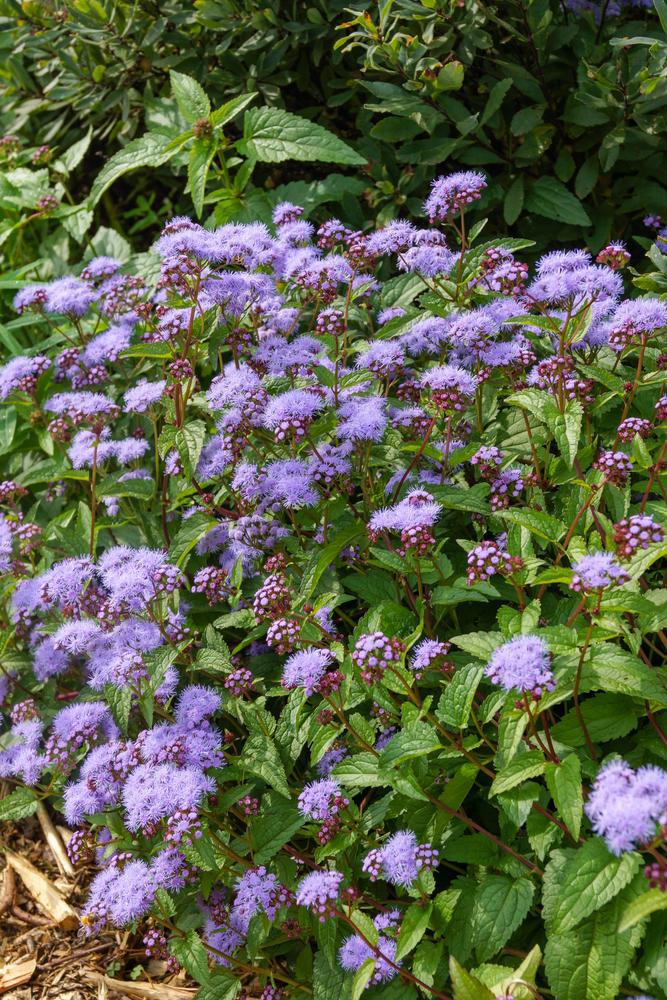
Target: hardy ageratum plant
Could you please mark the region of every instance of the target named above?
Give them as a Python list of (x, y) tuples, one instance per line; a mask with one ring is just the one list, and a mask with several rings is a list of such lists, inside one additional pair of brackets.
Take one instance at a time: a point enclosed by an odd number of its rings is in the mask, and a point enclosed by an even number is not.
[(618, 246), (592, 260), (585, 250), (554, 251), (539, 259), (534, 275), (515, 257), (530, 241), (479, 242), (483, 224), (470, 219), (485, 179), (471, 172), (435, 180), (422, 228), (404, 220), (363, 235), (333, 220), (315, 233), (296, 205), (280, 205), (273, 230), (254, 223), (206, 230), (183, 217), (171, 221), (136, 275), (107, 259), (89, 260), (79, 275), (19, 290), (15, 304), (37, 346), (1, 369), (4, 463), (0, 541), (5, 627), (0, 693), (5, 717), (0, 773), (14, 789), (0, 804), (0, 817), (21, 821), (46, 798), (73, 829), (71, 860), (98, 864), (81, 922), (90, 936), (107, 927), (127, 927), (144, 941), (146, 954), (186, 968), (207, 1000), (230, 997), (414, 997), (613, 999), (620, 993), (664, 996), (667, 781), (666, 597), (658, 561), (665, 553), (664, 435), (667, 305), (657, 298), (630, 299)]

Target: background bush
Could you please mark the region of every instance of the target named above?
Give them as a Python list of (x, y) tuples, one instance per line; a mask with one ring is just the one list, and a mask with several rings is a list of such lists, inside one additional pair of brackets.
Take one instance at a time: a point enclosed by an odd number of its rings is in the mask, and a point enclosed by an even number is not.
[[(284, 108), (325, 126), (352, 146), (367, 162), (352, 184), (325, 186), (324, 196), (346, 222), (363, 229), (370, 210), (382, 221), (418, 208), (434, 169), (483, 166), (491, 178), (490, 201), (498, 205), (498, 227), (530, 226), (538, 251), (553, 242), (585, 241), (597, 250), (609, 239), (641, 233), (641, 217), (650, 211), (667, 212), (667, 191), (661, 176), (666, 87), (664, 34), (655, 8), (645, 2), (603, 3), (510, 0), (501, 4), (471, 2), (370, 4), (352, 11), (339, 2), (240, 4), (223, 2), (113, 3), (102, 0), (44, 4), (4, 0), (3, 122), (7, 131), (18, 132), (29, 147), (50, 143), (60, 155), (90, 135), (90, 144), (69, 178), (73, 202), (84, 204), (93, 179), (111, 154), (147, 130), (158, 131), (175, 122), (169, 71), (187, 74), (201, 83), (215, 109), (237, 94), (257, 93), (253, 106)], [(186, 166), (183, 158), (129, 176), (96, 207), (95, 221), (135, 239), (140, 231), (192, 206), (183, 195)], [(230, 185), (214, 164), (208, 190), (218, 223), (229, 218), (269, 218), (272, 199), (264, 194), (299, 180), (314, 186), (327, 177), (327, 167), (291, 162), (257, 166), (252, 175)], [(70, 239), (80, 239), (85, 220), (69, 226)], [(31, 252), (23, 239), (17, 263), (28, 261)], [(230, 123), (230, 141), (240, 135)]]

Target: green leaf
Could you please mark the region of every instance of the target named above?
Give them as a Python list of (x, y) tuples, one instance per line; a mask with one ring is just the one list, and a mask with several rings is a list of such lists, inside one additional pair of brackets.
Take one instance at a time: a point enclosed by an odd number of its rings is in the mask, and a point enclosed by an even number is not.
[(198, 983), (203, 984), (208, 980), (208, 954), (204, 944), (196, 931), (192, 930), (187, 933), (186, 938), (172, 938), (169, 943), (170, 950), (179, 962)]
[(244, 121), (244, 136), (248, 151), (261, 162), (280, 162), (290, 159), (301, 161), (320, 161), (362, 166), (367, 161), (339, 138), (314, 122), (277, 108), (261, 108), (247, 111)]
[(494, 1000), (494, 995), (489, 988), (463, 968), (452, 954), (449, 961), (450, 972), (455, 1000)]
[(667, 2), (664, 0), (653, 0), (654, 6), (659, 18), (663, 32), (667, 35)]
[(553, 177), (543, 176), (534, 181), (530, 188), (526, 200), (526, 210), (561, 223), (582, 226), (591, 226), (591, 220), (578, 199), (560, 182)]
[(546, 763), (541, 752), (536, 750), (532, 750), (513, 758), (497, 775), (493, 782), (489, 791), (490, 796), (498, 795), (506, 792), (520, 784), (524, 781), (544, 773)]
[(299, 591), (298, 602), (307, 601), (313, 594), (322, 575), (330, 565), (334, 562), (341, 551), (363, 533), (364, 529), (361, 524), (355, 523), (343, 529), (323, 548), (315, 548), (311, 554), (305, 566)]
[(185, 424), (175, 432), (175, 445), (182, 462), (185, 474), (189, 479), (194, 475), (199, 458), (206, 436), (206, 426), (202, 421), (194, 420)]
[(211, 517), (201, 512), (197, 512), (189, 518), (183, 521), (176, 535), (173, 539), (169, 551), (170, 561), (176, 562), (179, 566), (183, 566), (188, 555), (200, 539), (204, 537), (211, 528), (215, 526), (217, 522)]
[(647, 891), (630, 903), (623, 912), (618, 929), (620, 934), (633, 927), (655, 912), (667, 909), (667, 893), (658, 888), (654, 888)]
[(391, 779), (388, 773), (381, 770), (376, 756), (370, 752), (365, 751), (344, 759), (334, 770), (332, 776), (343, 785), (350, 788), (376, 787), (389, 784)]
[(375, 958), (367, 958), (357, 970), (354, 975), (352, 982), (351, 1000), (359, 1000), (368, 986), (375, 970), (376, 962)]
[(93, 130), (91, 125), (84, 136), (72, 145), (60, 155), (59, 159), (69, 173), (76, 168), (82, 161), (90, 145)]
[(313, 973), (313, 1000), (350, 1000), (351, 990), (350, 979), (335, 960), (330, 962), (323, 950), (318, 950), (314, 960)]
[(505, 97), (512, 85), (513, 80), (509, 77), (505, 77), (497, 82), (490, 90), (488, 98), (480, 119), (480, 125), (484, 125), (501, 107)]
[(400, 960), (417, 946), (428, 928), (433, 906), (431, 901), (425, 906), (420, 903), (413, 904), (406, 912), (403, 918), (398, 936), (395, 960)]
[(109, 497), (129, 497), (140, 498), (145, 500), (151, 497), (154, 491), (155, 484), (153, 479), (134, 479), (121, 481), (122, 473), (107, 477), (98, 485), (97, 492), (98, 498)]
[(169, 148), (170, 138), (153, 133), (146, 133), (145, 135), (130, 142), (107, 160), (104, 166), (93, 182), (89, 197), (89, 203), (91, 207), (96, 204), (107, 189), (119, 178), (130, 171), (143, 167), (151, 166), (156, 167), (167, 161), (172, 156), (174, 151)]
[(564, 414), (557, 413), (549, 424), (553, 432), (561, 454), (568, 467), (572, 468), (577, 455), (583, 417), (583, 406), (578, 400), (571, 400), (567, 402)]
[(26, 787), (18, 787), (3, 799), (0, 799), (0, 821), (5, 822), (15, 822), (31, 815), (35, 812), (39, 804), (39, 801), (34, 791)]
[(487, 661), (496, 648), (502, 643), (502, 635), (498, 632), (474, 632), (464, 635), (455, 636), (451, 638), (451, 642), (470, 654), (484, 661)]
[(561, 818), (576, 839), (579, 837), (583, 811), (583, 800), (581, 778), (581, 768), (579, 760), (575, 754), (571, 754), (562, 760), (560, 764), (548, 763), (545, 770), (545, 778), (547, 786)]
[(230, 121), (250, 104), (257, 95), (256, 91), (251, 93), (239, 95), (214, 110), (210, 115), (210, 123), (215, 128), (220, 128)]
[(204, 90), (197, 81), (185, 74), (172, 70), (170, 70), (170, 79), (172, 94), (184, 119), (191, 125), (199, 119), (208, 118), (211, 111), (210, 102)]
[[(604, 693), (585, 699), (579, 707), (592, 742), (605, 742), (627, 735), (637, 724), (638, 713), (635, 702), (631, 697)], [(584, 747), (586, 740), (576, 710), (573, 708), (552, 727), (552, 734), (555, 739), (569, 747)]]
[(262, 797), (262, 806), (260, 815), (252, 821), (252, 833), (254, 848), (254, 862), (259, 865), (266, 864), (291, 838), (304, 823), (304, 818), (294, 802), (286, 800), (283, 796), (274, 792), (269, 792)]
[(545, 951), (545, 969), (548, 980), (556, 1000), (611, 1000), (617, 996), (623, 977), (628, 969), (638, 940), (633, 929), (620, 934), (618, 927), (619, 918), (628, 901), (622, 895), (575, 929), (568, 932), (548, 935)]
[(503, 207), (503, 213), (505, 221), (508, 225), (513, 225), (520, 215), (523, 208), (525, 195), (523, 174), (520, 174), (512, 183), (506, 192)]
[(641, 856), (635, 852), (628, 852), (619, 857), (612, 855), (602, 840), (595, 837), (576, 850), (554, 850), (545, 871), (543, 887), (543, 915), (549, 934), (563, 934), (575, 928), (590, 915), (610, 901), (633, 879), (642, 861)]
[(417, 722), (405, 727), (395, 735), (381, 753), (380, 761), (383, 767), (389, 767), (400, 763), (405, 760), (426, 755), (441, 749), (441, 745), (437, 734), (429, 724)]
[(533, 534), (546, 540), (554, 542), (564, 535), (567, 529), (565, 524), (557, 518), (543, 512), (538, 512), (521, 508), (522, 509), (502, 510), (497, 512), (498, 516), (510, 522), (524, 527)]
[(442, 695), (438, 703), (436, 714), (437, 718), (446, 725), (456, 728), (463, 728), (467, 725), (474, 697), (484, 672), (484, 664), (472, 663), (457, 669)]
[(195, 138), (191, 148), (188, 166), (188, 180), (190, 192), (198, 219), (202, 215), (207, 178), (210, 166), (216, 151), (216, 146), (212, 138)]
[(649, 669), (642, 661), (611, 643), (603, 643), (592, 648), (589, 659), (583, 666), (581, 677), (581, 691), (594, 690), (625, 694), (649, 700), (663, 706), (667, 706), (667, 686), (661, 674), (656, 670)]
[(486, 961), (499, 951), (523, 922), (531, 906), (535, 890), (533, 883), (526, 877), (513, 879), (503, 875), (489, 875), (483, 879), (476, 891), (472, 922), (472, 931), (477, 959), (481, 962)]
[(238, 979), (233, 979), (216, 970), (210, 977), (208, 982), (203, 985), (196, 995), (197, 1000), (234, 1000), (241, 988), (241, 984)]
[(290, 791), (282, 762), (274, 742), (268, 734), (262, 733), (253, 733), (245, 743), (242, 763), (242, 767), (247, 771), (263, 779), (267, 784), (286, 797), (290, 798)]

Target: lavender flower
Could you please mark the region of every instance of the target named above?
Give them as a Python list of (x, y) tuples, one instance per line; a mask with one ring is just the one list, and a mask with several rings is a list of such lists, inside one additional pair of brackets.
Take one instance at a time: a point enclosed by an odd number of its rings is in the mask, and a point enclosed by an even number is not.
[(331, 914), (338, 897), (340, 884), (343, 880), (343, 874), (334, 870), (311, 872), (302, 879), (297, 889), (296, 900), (298, 905), (307, 907), (323, 922)]
[(430, 193), (424, 204), (424, 209), (431, 222), (438, 221), (447, 221), (480, 198), (482, 190), (487, 186), (486, 179), (483, 173), (472, 171), (466, 171), (439, 177), (433, 181)]
[(132, 412), (141, 413), (145, 412), (162, 399), (166, 383), (164, 380), (152, 383), (146, 380), (140, 380), (137, 384), (127, 391), (124, 396), (125, 412)]
[(428, 844), (419, 844), (414, 833), (406, 830), (397, 832), (390, 837), (382, 848), (373, 850), (368, 853), (362, 865), (362, 870), (370, 875), (372, 882), (382, 877), (394, 885), (409, 887), (413, 884), (422, 869), (432, 869), (438, 865), (438, 852)]
[(585, 556), (573, 565), (573, 575), (570, 585), (571, 589), (582, 592), (591, 592), (615, 585), (621, 585), (630, 579), (624, 568), (615, 559), (611, 553), (597, 552)]
[(340, 787), (333, 779), (325, 778), (305, 786), (298, 799), (299, 810), (306, 818), (322, 821), (328, 820), (348, 804), (347, 800), (343, 798)]
[(293, 654), (286, 661), (283, 669), (282, 682), (283, 686), (289, 689), (303, 687), (308, 698), (317, 691), (329, 667), (336, 660), (329, 650), (314, 647), (310, 647)]
[(509, 691), (531, 692), (534, 697), (540, 697), (545, 690), (550, 691), (555, 686), (550, 663), (550, 654), (546, 643), (537, 636), (521, 635), (503, 644), (494, 651), (485, 671), (486, 676), (494, 683)]
[(598, 773), (585, 806), (585, 811), (592, 824), (595, 833), (603, 837), (610, 851), (617, 855), (649, 842), (657, 832), (657, 828), (667, 823), (667, 772), (656, 766), (644, 765), (634, 772), (625, 761), (616, 759), (605, 764)]

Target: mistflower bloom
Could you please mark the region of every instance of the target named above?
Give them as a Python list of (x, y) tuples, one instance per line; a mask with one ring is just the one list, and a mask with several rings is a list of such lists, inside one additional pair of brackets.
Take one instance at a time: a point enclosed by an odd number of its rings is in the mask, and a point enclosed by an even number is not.
[(620, 242), (612, 242), (600, 250), (596, 257), (596, 262), (610, 267), (613, 271), (624, 268), (631, 258), (630, 254), (626, 249), (624, 244)]
[(288, 689), (303, 687), (307, 697), (318, 691), (328, 669), (335, 661), (334, 655), (328, 650), (315, 647), (310, 647), (291, 655), (284, 664), (281, 684)]
[(432, 182), (431, 191), (424, 204), (424, 210), (430, 222), (450, 220), (453, 216), (463, 211), (470, 205), (481, 198), (481, 192), (487, 185), (486, 179), (483, 173), (474, 171), (463, 171), (439, 177)]
[(619, 441), (626, 442), (631, 442), (637, 434), (644, 439), (650, 436), (652, 429), (651, 421), (642, 418), (634, 417), (628, 417), (619, 424), (617, 433)]
[(400, 342), (389, 340), (385, 341), (378, 341), (370, 346), (365, 352), (359, 355), (356, 364), (357, 368), (366, 369), (381, 377), (389, 377), (398, 373), (402, 369), (405, 358)]
[(397, 974), (397, 969), (393, 966), (402, 964), (394, 961), (397, 946), (396, 941), (383, 935), (379, 935), (376, 948), (372, 948), (358, 935), (354, 934), (345, 939), (338, 953), (338, 960), (343, 970), (350, 973), (355, 973), (369, 959), (373, 959), (375, 963), (372, 975), (365, 988), (387, 982), (394, 978)]
[(306, 818), (321, 821), (329, 820), (347, 806), (350, 802), (342, 794), (340, 786), (332, 779), (328, 777), (305, 786), (298, 799), (298, 809)]
[(404, 643), (396, 637), (390, 638), (380, 631), (359, 636), (351, 659), (360, 670), (362, 680), (368, 684), (372, 684), (381, 679), (385, 671), (391, 664), (400, 662), (405, 649)]
[(352, 399), (339, 406), (338, 413), (340, 421), (337, 431), (337, 435), (342, 441), (356, 443), (366, 441), (378, 442), (382, 440), (388, 421), (385, 400), (375, 396)]
[(193, 581), (192, 592), (204, 594), (209, 604), (213, 606), (224, 601), (230, 595), (229, 574), (220, 567), (208, 566), (196, 572)]
[(518, 498), (524, 487), (524, 481), (520, 471), (515, 469), (505, 469), (497, 474), (491, 481), (491, 486), (490, 503), (492, 510), (506, 509), (510, 504), (511, 500)]
[(380, 849), (370, 850), (362, 864), (362, 870), (374, 881), (381, 877), (392, 884), (408, 888), (414, 883), (422, 869), (434, 869), (438, 863), (438, 851), (429, 844), (419, 844), (413, 831), (405, 830), (393, 834)]
[(96, 933), (108, 923), (121, 927), (142, 916), (148, 911), (153, 903), (156, 889), (148, 866), (142, 860), (133, 860), (121, 867), (110, 865), (99, 873), (92, 883), (87, 903), (83, 911), (82, 922), (87, 934)]
[(451, 647), (450, 643), (432, 639), (423, 639), (412, 650), (409, 662), (410, 669), (414, 672), (416, 677), (419, 678), (427, 670), (437, 665), (441, 666)]
[(492, 478), (503, 463), (504, 456), (503, 452), (495, 446), (482, 446), (478, 450), (470, 459), (470, 464), (474, 466), (479, 466), (481, 474), (486, 478)]
[(0, 368), (0, 399), (5, 400), (12, 391), (32, 392), (36, 386), (39, 376), (47, 370), (51, 364), (49, 359), (41, 355), (30, 358), (22, 356), (16, 357)]
[(633, 848), (647, 844), (667, 821), (667, 772), (656, 766), (646, 765), (635, 771), (623, 760), (616, 759), (604, 765), (598, 773), (585, 806), (585, 811), (592, 824), (594, 832), (603, 838), (611, 852), (618, 855)]
[(308, 907), (319, 919), (323, 923), (327, 917), (333, 914), (338, 897), (340, 885), (344, 878), (343, 874), (334, 870), (326, 871), (312, 871), (302, 879), (297, 888), (296, 901), (298, 905)]
[(294, 389), (270, 399), (265, 408), (263, 418), (264, 425), (274, 431), (276, 441), (281, 443), (292, 437), (298, 441), (305, 436), (308, 428), (316, 416), (324, 407), (324, 400), (316, 392), (304, 389)]
[(268, 620), (283, 617), (290, 607), (291, 599), (285, 576), (281, 573), (276, 573), (268, 576), (261, 587), (256, 592), (253, 603), (253, 610), (257, 620)]
[(430, 390), (431, 399), (436, 406), (444, 410), (458, 412), (464, 410), (470, 403), (475, 394), (478, 384), (478, 379), (473, 375), (462, 368), (449, 365), (442, 365), (428, 370), (422, 374), (420, 381), (423, 386)]
[(124, 396), (125, 412), (145, 413), (152, 406), (157, 404), (163, 397), (166, 381), (162, 380), (152, 383), (145, 380), (139, 380), (133, 387), (125, 392)]
[(530, 692), (535, 699), (541, 697), (544, 691), (551, 691), (554, 686), (550, 652), (545, 642), (537, 636), (520, 635), (497, 648), (493, 653), (486, 668), (485, 673), (490, 680), (507, 691)]
[(629, 559), (638, 548), (647, 549), (650, 544), (663, 542), (665, 536), (663, 528), (649, 515), (633, 515), (628, 518), (624, 518), (614, 525), (614, 539), (617, 549), (618, 556), (622, 559)]
[(667, 395), (663, 395), (656, 404), (655, 408), (656, 420), (659, 422), (667, 421)]
[(497, 541), (491, 540), (483, 540), (470, 550), (467, 557), (467, 586), (490, 579), (496, 573), (502, 573), (509, 569), (518, 568), (517, 559), (513, 559)]
[(621, 585), (627, 582), (631, 578), (610, 552), (595, 552), (585, 556), (573, 565), (573, 575), (570, 585), (571, 589), (580, 592), (590, 592), (600, 590), (610, 586)]
[(286, 225), (299, 219), (304, 212), (303, 207), (295, 205), (287, 201), (276, 204), (272, 214), (272, 221), (276, 227), (281, 227)]
[(333, 770), (348, 754), (347, 748), (340, 746), (333, 746), (330, 750), (326, 751), (317, 763), (317, 772), (320, 777), (325, 778), (329, 776)]
[(244, 694), (248, 693), (252, 690), (254, 680), (252, 672), (246, 668), (242, 667), (238, 667), (225, 677), (224, 685), (225, 689), (234, 697), (240, 697)]
[(406, 310), (403, 307), (397, 306), (395, 307), (388, 307), (378, 312), (377, 317), (378, 325), (382, 326), (393, 320), (401, 317), (406, 314)]
[(44, 305), (45, 312), (63, 314), (78, 318), (84, 315), (90, 306), (98, 297), (99, 293), (85, 282), (71, 276), (67, 276), (55, 280), (46, 286), (46, 301)]
[(629, 345), (638, 343), (642, 337), (650, 337), (667, 325), (667, 304), (660, 299), (644, 299), (623, 300), (615, 310), (608, 325), (608, 335), (609, 345), (616, 350), (620, 350)]
[(133, 832), (174, 815), (178, 809), (188, 812), (196, 811), (207, 795), (215, 790), (215, 782), (196, 767), (191, 766), (180, 768), (172, 764), (144, 764), (134, 769), (125, 783), (122, 794), (127, 828)]

